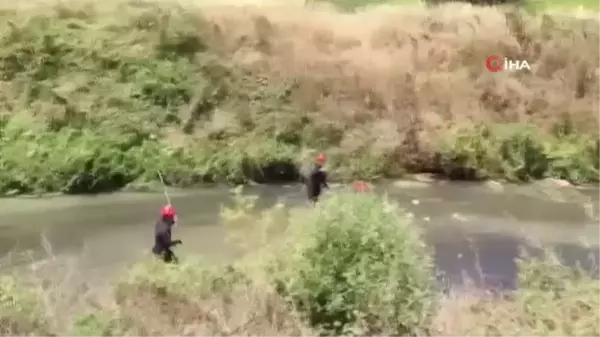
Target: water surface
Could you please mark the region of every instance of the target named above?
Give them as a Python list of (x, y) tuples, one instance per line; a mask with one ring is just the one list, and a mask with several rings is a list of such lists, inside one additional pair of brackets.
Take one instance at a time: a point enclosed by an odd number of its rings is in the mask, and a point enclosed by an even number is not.
[[(595, 188), (582, 189), (535, 186), (505, 186), (501, 190), (496, 187), (470, 183), (459, 184), (442, 182), (431, 184), (405, 182), (378, 186), (377, 191), (387, 194), (413, 215), (418, 224), (425, 227), (427, 240), (434, 248), (437, 268), (449, 284), (460, 285), (467, 278), (490, 285), (511, 288), (515, 285), (515, 259), (526, 242), (531, 241), (554, 249), (570, 264), (580, 263), (589, 269), (593, 263), (589, 259), (597, 261), (599, 236), (597, 214), (598, 192)], [(153, 238), (153, 226), (159, 208), (166, 201), (163, 194), (119, 193), (99, 196), (0, 199), (0, 254), (12, 256), (5, 259), (5, 267), (32, 263), (48, 257), (48, 251), (57, 258), (69, 258), (76, 266), (79, 273), (97, 278), (106, 278), (149, 252)], [(177, 248), (177, 255), (200, 254), (209, 261), (222, 261), (232, 258), (233, 250), (224, 243), (225, 231), (219, 224), (220, 206), (231, 202), (232, 192), (223, 186), (190, 191), (170, 191), (170, 196), (178, 211), (181, 225), (174, 232), (174, 236), (183, 239), (184, 245)], [(292, 207), (305, 207), (305, 193), (299, 185), (287, 186), (259, 186), (246, 188), (244, 192), (259, 195), (258, 207), (265, 208), (281, 201)], [(23, 252), (30, 252), (25, 259)]]

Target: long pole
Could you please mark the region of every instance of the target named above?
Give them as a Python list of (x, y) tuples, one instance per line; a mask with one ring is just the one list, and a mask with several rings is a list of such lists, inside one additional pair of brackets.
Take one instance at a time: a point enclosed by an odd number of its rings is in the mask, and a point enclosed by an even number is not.
[(163, 176), (160, 171), (160, 170), (157, 169), (157, 172), (162, 185), (163, 185), (163, 188), (164, 194), (167, 200), (168, 205), (170, 206), (172, 205), (171, 202), (169, 195), (168, 196), (167, 186), (163, 178)]

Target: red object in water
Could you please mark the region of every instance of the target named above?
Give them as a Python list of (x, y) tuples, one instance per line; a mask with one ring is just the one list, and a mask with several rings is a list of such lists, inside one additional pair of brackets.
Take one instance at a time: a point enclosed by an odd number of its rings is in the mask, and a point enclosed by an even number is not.
[(326, 162), (326, 158), (325, 154), (321, 154), (316, 157), (316, 162), (322, 164)]
[(161, 216), (167, 218), (174, 218), (176, 214), (175, 209), (170, 205), (166, 205), (168, 206), (164, 206), (161, 210)]
[(369, 190), (369, 188), (368, 184), (363, 181), (356, 181), (353, 186), (354, 190), (360, 192), (364, 192)]

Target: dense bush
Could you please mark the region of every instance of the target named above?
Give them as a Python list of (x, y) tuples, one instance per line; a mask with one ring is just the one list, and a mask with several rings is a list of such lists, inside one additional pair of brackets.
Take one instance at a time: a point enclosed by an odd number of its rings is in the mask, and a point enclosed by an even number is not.
[(286, 238), (277, 254), (272, 273), (276, 278), (279, 291), (292, 302), (296, 309), (306, 314), (311, 325), (333, 335), (366, 335), (381, 334), (401, 335), (421, 333), (432, 313), (434, 300), (432, 259), (417, 228), (404, 218), (402, 212), (374, 195), (341, 194), (325, 199), (312, 211), (300, 210), (292, 213)]
[(322, 334), (367, 335), (388, 334), (397, 335), (425, 333), (435, 306), (434, 277), (431, 253), (425, 245), (418, 227), (413, 226), (402, 210), (373, 194), (344, 193), (323, 199), (315, 208), (288, 210), (279, 203), (268, 212), (254, 213), (255, 198), (242, 195), (239, 187), (233, 206), (224, 208), (222, 214), (229, 238), (245, 251), (258, 252), (250, 254), (244, 265), (263, 271), (260, 278), (271, 284), (290, 306), (290, 310), (297, 311), (307, 324)]

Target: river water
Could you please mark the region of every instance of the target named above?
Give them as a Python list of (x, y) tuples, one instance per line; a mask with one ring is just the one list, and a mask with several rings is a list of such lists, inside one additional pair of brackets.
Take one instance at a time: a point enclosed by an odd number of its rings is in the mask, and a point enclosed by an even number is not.
[[(598, 192), (596, 188), (580, 189), (541, 185), (505, 186), (468, 183), (437, 183), (397, 182), (377, 186), (376, 190), (387, 194), (414, 215), (415, 223), (425, 227), (427, 241), (434, 247), (436, 265), (445, 282), (454, 285), (464, 284), (467, 279), (481, 285), (508, 288), (514, 287), (516, 268), (514, 260), (527, 243), (555, 249), (568, 264), (578, 263), (592, 269), (598, 259), (599, 229), (597, 216)], [(153, 227), (158, 210), (165, 201), (163, 193), (119, 193), (107, 195), (76, 197), (18, 198), (0, 199), (0, 252), (4, 257), (3, 271), (15, 266), (34, 265), (53, 256), (54, 260), (69, 260), (82, 277), (107, 278), (149, 252), (153, 238)], [(180, 225), (174, 231), (174, 238), (183, 238), (184, 244), (176, 249), (178, 255), (200, 254), (209, 261), (223, 261), (232, 257), (232, 249), (224, 243), (225, 231), (219, 224), (220, 206), (231, 202), (232, 192), (224, 187), (212, 187), (191, 191), (168, 191), (179, 214)], [(306, 204), (304, 192), (300, 186), (257, 186), (244, 188), (245, 193), (260, 195), (259, 207), (268, 207), (281, 200), (291, 207), (302, 207)], [(58, 267), (56, 273), (62, 273)]]

